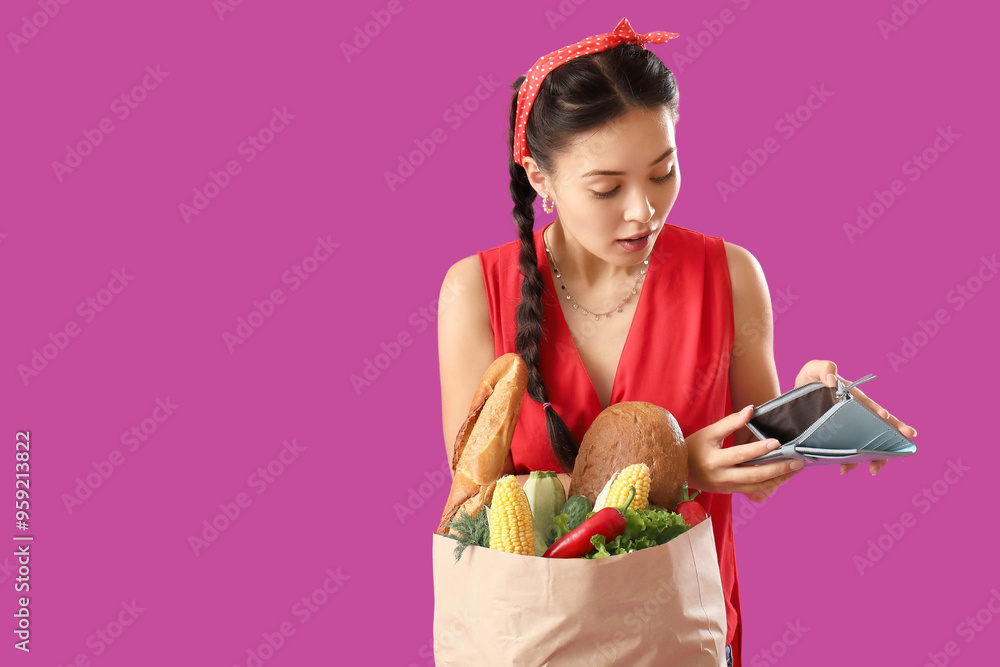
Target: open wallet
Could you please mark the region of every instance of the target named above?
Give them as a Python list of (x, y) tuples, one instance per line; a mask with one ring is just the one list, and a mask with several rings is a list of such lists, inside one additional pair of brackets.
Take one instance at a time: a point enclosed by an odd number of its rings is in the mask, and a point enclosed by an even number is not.
[(775, 438), (781, 443), (778, 448), (766, 454), (748, 461), (741, 465), (759, 465), (776, 461), (795, 459), (802, 460), (806, 465), (851, 463), (907, 456), (916, 453), (916, 444), (891, 424), (850, 394), (850, 388), (877, 377), (871, 373), (848, 385), (837, 379), (838, 387), (828, 387), (822, 382), (808, 383), (756, 407), (747, 428), (761, 440)]

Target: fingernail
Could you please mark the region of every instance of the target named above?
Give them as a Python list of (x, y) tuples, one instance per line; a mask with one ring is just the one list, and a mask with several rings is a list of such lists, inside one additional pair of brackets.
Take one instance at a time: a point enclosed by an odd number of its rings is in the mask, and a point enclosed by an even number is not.
[(843, 467), (841, 467), (840, 472), (841, 475), (844, 475), (847, 471), (847, 469)]
[(739, 412), (743, 413), (750, 409), (754, 408), (753, 404), (751, 404), (746, 406)]
[(780, 445), (779, 441), (775, 439), (773, 439), (768, 443), (767, 447), (770, 451), (771, 450), (777, 449)]
[(790, 465), (791, 470), (798, 470), (803, 468), (804, 467), (804, 463), (803, 461), (795, 460), (797, 461), (793, 461)]

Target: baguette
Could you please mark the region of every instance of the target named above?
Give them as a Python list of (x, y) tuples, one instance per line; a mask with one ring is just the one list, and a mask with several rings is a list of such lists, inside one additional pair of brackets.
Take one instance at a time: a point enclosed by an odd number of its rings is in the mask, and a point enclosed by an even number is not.
[(458, 433), (451, 463), (453, 482), (439, 526), (435, 533), (443, 535), (449, 533), (449, 524), (460, 509), (473, 516), (491, 501), (496, 481), (502, 476), (527, 384), (527, 369), (519, 354), (509, 353), (498, 357), (487, 370), (473, 398), (470, 413)]

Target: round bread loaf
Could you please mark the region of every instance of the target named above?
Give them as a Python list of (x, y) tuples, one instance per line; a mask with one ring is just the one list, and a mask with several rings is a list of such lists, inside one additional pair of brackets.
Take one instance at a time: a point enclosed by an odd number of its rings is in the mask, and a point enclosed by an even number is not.
[(673, 415), (663, 407), (645, 402), (622, 402), (608, 407), (597, 416), (583, 438), (574, 468), (569, 491), (570, 495), (583, 495), (594, 501), (613, 474), (631, 464), (644, 462), (649, 466), (652, 480), (649, 501), (654, 506), (674, 510), (681, 500), (683, 487), (688, 475), (688, 454), (682, 431)]

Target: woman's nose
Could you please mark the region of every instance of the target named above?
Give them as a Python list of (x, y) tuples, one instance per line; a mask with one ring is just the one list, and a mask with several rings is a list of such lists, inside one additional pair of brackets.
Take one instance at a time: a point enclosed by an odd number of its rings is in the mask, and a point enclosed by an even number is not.
[(655, 212), (653, 207), (647, 194), (641, 188), (633, 191), (628, 202), (628, 208), (626, 218), (627, 220), (642, 223), (648, 222), (653, 216)]

